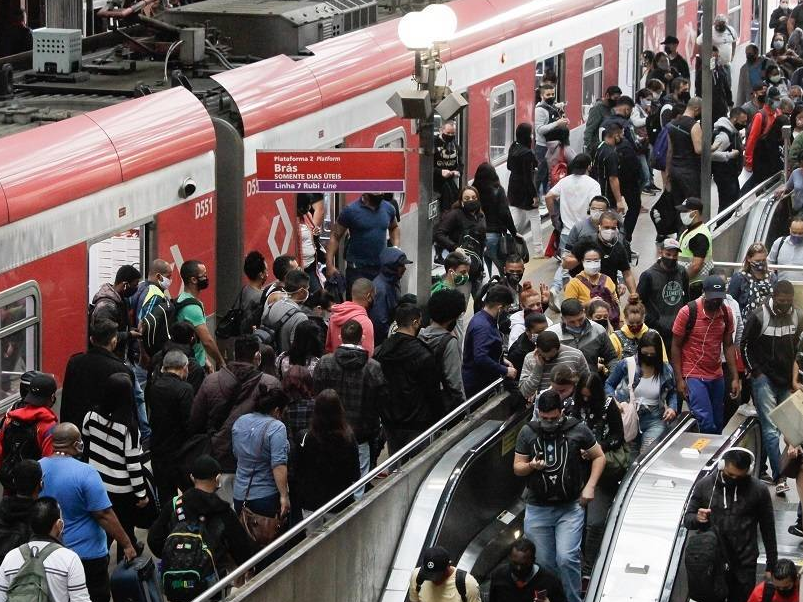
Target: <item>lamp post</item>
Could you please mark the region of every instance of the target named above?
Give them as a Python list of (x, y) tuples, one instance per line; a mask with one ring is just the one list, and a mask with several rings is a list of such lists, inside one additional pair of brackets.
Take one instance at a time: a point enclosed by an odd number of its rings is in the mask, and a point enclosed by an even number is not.
[(417, 300), (420, 306), (428, 301), (431, 287), (433, 221), (437, 215), (437, 201), (434, 197), (433, 181), (434, 163), (434, 107), (442, 101), (447, 92), (445, 87), (436, 86), (436, 79), (442, 65), (440, 55), (445, 43), (453, 37), (457, 27), (457, 18), (452, 9), (442, 4), (431, 4), (421, 11), (407, 13), (399, 22), (398, 35), (405, 47), (415, 52), (414, 79), (418, 93), (407, 105), (402, 101), (395, 106), (389, 101), (401, 118), (416, 118), (419, 141), (419, 196), (417, 220), (418, 226), (416, 280)]

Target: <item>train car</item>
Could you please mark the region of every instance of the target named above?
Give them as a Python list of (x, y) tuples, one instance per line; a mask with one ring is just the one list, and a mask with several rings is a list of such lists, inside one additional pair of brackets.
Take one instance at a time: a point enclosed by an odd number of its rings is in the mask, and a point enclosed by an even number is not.
[[(295, 249), (295, 200), (290, 196), (259, 193), (256, 184), (257, 149), (404, 148), (408, 154), (407, 193), (400, 196), (402, 245), (420, 269), (429, 269), (429, 258), (416, 258), (418, 190), (417, 136), (409, 122), (397, 118), (385, 103), (395, 90), (409, 86), (414, 57), (398, 40), (395, 20), (310, 46), (312, 55), (298, 60), (279, 56), (213, 76), (232, 105), (223, 110), (208, 107), (183, 88), (171, 89), (5, 138), (0, 152), (0, 376), (0, 397), (15, 401), (17, 375), (26, 369), (43, 369), (61, 378), (68, 356), (85, 348), (87, 304), (95, 290), (124, 262), (144, 265), (161, 256), (176, 265), (171, 293), (179, 294), (178, 266), (190, 257), (206, 261), (213, 284), (203, 297), (209, 319), (232, 302), (241, 283), (241, 256), (255, 247), (271, 258)], [(631, 95), (638, 86), (640, 49), (657, 48), (664, 31), (664, 0), (541, 0), (456, 0), (450, 3), (458, 18), (458, 31), (445, 53), (441, 80), (470, 101), (457, 123), (467, 179), (482, 161), (491, 161), (506, 182), (505, 158), (517, 123), (533, 119), (536, 88), (546, 72), (554, 71), (576, 142), (581, 136), (585, 114), (607, 86), (618, 82)], [(693, 55), (697, 26), (697, 2), (679, 2), (678, 30), (684, 55)], [(718, 0), (718, 12), (725, 12), (745, 42), (751, 33), (751, 0)], [(328, 196), (328, 226), (351, 196)], [(403, 283), (412, 290), (413, 277)]]

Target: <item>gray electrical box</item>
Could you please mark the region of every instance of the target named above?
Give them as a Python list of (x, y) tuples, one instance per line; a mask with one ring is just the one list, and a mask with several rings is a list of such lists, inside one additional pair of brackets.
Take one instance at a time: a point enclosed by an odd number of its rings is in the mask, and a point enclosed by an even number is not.
[(78, 29), (40, 28), (32, 31), (33, 43), (33, 70), (39, 73), (56, 74), (68, 74), (80, 71), (81, 65), (82, 48), (81, 41), (82, 32)]

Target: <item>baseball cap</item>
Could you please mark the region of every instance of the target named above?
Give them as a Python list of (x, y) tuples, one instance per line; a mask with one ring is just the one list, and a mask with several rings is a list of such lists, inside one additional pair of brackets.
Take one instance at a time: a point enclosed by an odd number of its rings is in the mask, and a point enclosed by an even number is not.
[(662, 249), (667, 250), (673, 249), (680, 250), (680, 244), (678, 240), (674, 238), (667, 238), (662, 241), (661, 246)]
[(422, 579), (431, 581), (439, 579), (450, 565), (450, 559), (448, 551), (445, 548), (437, 546), (426, 549), (423, 553), (422, 558), (422, 563), (419, 571), (419, 575)]
[(55, 379), (51, 375), (40, 373), (31, 378), (27, 394), (24, 401), (26, 405), (39, 406), (49, 405), (52, 400), (52, 396), (57, 392), (57, 384)]
[(216, 478), (222, 471), (219, 463), (211, 455), (201, 455), (192, 462), (190, 473), (196, 480), (210, 480)]
[(704, 295), (705, 299), (724, 299), (726, 295), (725, 283), (724, 283), (723, 279), (717, 276), (707, 276), (704, 280), (703, 285)]
[(669, 35), (659, 44), (663, 45), (670, 44), (679, 44), (679, 40), (678, 38), (674, 36)]
[(682, 212), (686, 212), (694, 210), (701, 211), (703, 210), (703, 205), (701, 199), (694, 197), (689, 197), (680, 204), (675, 207), (678, 211)]

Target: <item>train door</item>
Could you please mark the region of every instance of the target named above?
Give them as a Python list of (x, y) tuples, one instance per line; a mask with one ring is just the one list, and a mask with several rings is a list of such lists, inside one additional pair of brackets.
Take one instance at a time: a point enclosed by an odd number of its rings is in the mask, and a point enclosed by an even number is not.
[(556, 102), (566, 102), (565, 77), (565, 55), (561, 53), (546, 58), (541, 60), (536, 63), (535, 94), (535, 101), (534, 105), (540, 102), (539, 87), (545, 80), (556, 84)]
[(618, 84), (624, 94), (634, 98), (639, 86), (639, 79), (640, 75), (639, 64), (639, 43), (641, 39), (641, 24), (631, 24), (624, 27), (620, 28), (619, 36), (618, 73)]
[(146, 248), (148, 239), (147, 227), (143, 225), (114, 233), (101, 239), (97, 239), (88, 243), (88, 297), (89, 303), (104, 284), (109, 283), (113, 284), (117, 270), (124, 265), (132, 265), (138, 269), (146, 276), (147, 268)]

